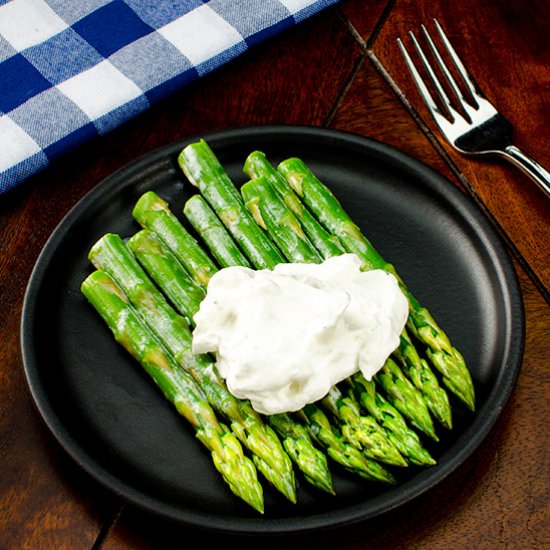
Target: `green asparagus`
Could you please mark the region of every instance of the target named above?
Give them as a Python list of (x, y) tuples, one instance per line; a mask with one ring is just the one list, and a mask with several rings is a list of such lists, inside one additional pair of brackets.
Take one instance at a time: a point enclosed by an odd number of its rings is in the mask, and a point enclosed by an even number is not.
[(205, 200), (200, 194), (196, 194), (187, 200), (183, 210), (184, 214), (197, 233), (203, 240), (210, 252), (217, 260), (219, 265), (226, 267), (231, 265), (250, 266), (249, 262), (237, 246), (234, 240), (230, 238), (224, 226), (211, 208)]
[(407, 462), (373, 417), (363, 415), (353, 394), (344, 395), (337, 386), (333, 386), (321, 401), (322, 405), (341, 421), (341, 433), (349, 443), (356, 446), (364, 452), (365, 456), (387, 464), (403, 467), (407, 466)]
[[(435, 464), (434, 460), (423, 447), (417, 434), (407, 426), (404, 416), (417, 430), (438, 441), (431, 416), (448, 429), (452, 428), (449, 399), (429, 364), (439, 372), (446, 387), (472, 410), (476, 409), (473, 383), (463, 358), (427, 310), (414, 297), (392, 265), (384, 261), (332, 193), (299, 158), (288, 158), (275, 169), (262, 151), (255, 151), (246, 158), (243, 171), (252, 179), (238, 190), (206, 142), (201, 140), (184, 148), (177, 161), (190, 182), (201, 192), (187, 200), (182, 213), (208, 249), (208, 254), (171, 211), (168, 204), (152, 191), (144, 194), (134, 207), (133, 216), (143, 228), (126, 243), (117, 235), (107, 234), (94, 245), (89, 256), (97, 270), (82, 283), (82, 291), (107, 324), (116, 338), (139, 362), (167, 397), (195, 429), (196, 437), (210, 450), (215, 466), (234, 493), (263, 514), (263, 492), (256, 473), (256, 468), (292, 502), (296, 502), (295, 482), (290, 457), (310, 483), (331, 494), (335, 494), (325, 455), (312, 444), (314, 439), (335, 462), (366, 479), (395, 483), (395, 479), (382, 463), (397, 466)], [(347, 252), (355, 253), (362, 260), (362, 269), (383, 269), (395, 275), (409, 302), (409, 318), (399, 346), (371, 381), (357, 372), (316, 404), (309, 404), (297, 413), (260, 416), (247, 400), (239, 400), (230, 394), (211, 357), (191, 354), (193, 318), (199, 307), (209, 280), (222, 267), (233, 265), (271, 269), (282, 262), (315, 262)], [(424, 345), (427, 361), (420, 356), (409, 334)], [(252, 461), (243, 454), (241, 444), (250, 450)], [(338, 427), (330, 423), (327, 411), (338, 421)], [(230, 428), (217, 419), (216, 413), (229, 422)]]
[(281, 254), (257, 225), (243, 205), (239, 194), (229, 176), (209, 146), (204, 140), (185, 146), (178, 157), (179, 165), (190, 182), (198, 188), (203, 196), (216, 213), (242, 250), (254, 265), (259, 269), (266, 268), (271, 269), (276, 265), (285, 261)]
[(302, 424), (295, 422), (289, 414), (283, 413), (268, 415), (268, 422), (283, 440), (283, 444), (288, 453), (299, 468), (308, 482), (314, 486), (330, 494), (335, 494), (330, 471), (324, 454), (315, 447), (307, 430)]
[[(267, 179), (259, 177), (244, 184), (240, 189), (246, 204), (251, 210), (258, 224), (265, 224), (268, 233), (276, 242), (288, 261), (319, 261), (320, 257), (314, 249), (309, 240), (302, 238), (302, 233), (295, 233), (295, 227), (299, 222), (294, 215), (281, 200)], [(398, 365), (392, 362), (391, 368), (392, 376), (386, 375), (381, 375), (377, 379), (386, 392), (391, 395), (392, 403), (420, 429), (433, 438), (437, 438), (431, 417), (425, 401), (421, 393), (403, 376), (397, 377)], [(298, 254), (298, 242), (301, 248)]]
[(209, 449), (215, 466), (229, 486), (230, 490), (262, 514), (264, 509), (263, 490), (257, 479), (256, 469), (253, 464), (242, 452), (242, 447), (231, 431), (218, 421), (214, 412), (192, 377), (179, 367), (152, 332), (146, 327), (128, 301), (126, 296), (108, 274), (99, 270), (94, 272), (83, 281), (81, 288), (84, 295), (104, 320), (115, 338), (141, 365), (180, 414), (193, 426), (197, 438)]
[(336, 462), (348, 470), (366, 479), (379, 481), (392, 484), (396, 482), (392, 473), (377, 461), (369, 459), (340, 435), (331, 424), (325, 413), (315, 404), (308, 404), (296, 414), (302, 418), (305, 425), (313, 437), (325, 448), (328, 455)]
[(451, 407), (447, 393), (441, 386), (436, 376), (428, 364), (425, 359), (421, 358), (410, 338), (406, 329), (404, 329), (400, 337), (400, 346), (394, 351), (394, 355), (399, 361), (409, 379), (426, 397), (425, 401), (433, 417), (438, 420), (441, 425), (448, 429), (452, 429), (452, 418)]
[[(283, 252), (289, 249), (293, 251), (292, 261), (300, 261), (317, 262), (322, 259), (309, 242), (308, 238), (302, 233), (298, 233), (299, 225), (291, 211), (289, 216), (281, 216), (284, 221), (289, 223), (287, 228), (283, 223), (279, 233), (280, 239), (275, 241)], [(384, 432), (378, 427), (378, 439), (371, 434), (377, 427), (376, 423), (372, 420), (361, 426), (357, 421), (353, 426), (356, 431), (362, 427), (365, 431), (362, 438), (362, 442), (368, 442), (371, 446), (366, 452), (383, 455), (383, 441), (385, 444), (386, 461), (390, 463), (399, 462), (403, 465), (403, 460), (396, 448), (386, 437)], [(253, 264), (260, 255), (261, 264), (256, 264), (256, 267), (279, 263), (279, 256), (272, 262), (268, 256), (269, 252), (262, 248), (255, 238), (255, 234), (251, 234), (248, 239), (249, 245), (255, 253), (248, 258)], [(213, 153), (207, 156), (192, 156), (192, 169), (200, 173), (207, 173), (211, 171), (208, 167), (197, 169), (197, 165), (202, 164), (208, 165), (212, 160)], [(246, 207), (254, 213), (257, 219), (258, 211), (254, 212), (251, 202), (246, 200), (246, 187), (249, 183), (241, 188), (241, 192), (245, 195)], [(230, 206), (235, 202), (243, 203), (238, 194), (231, 193), (231, 201)], [(208, 188), (209, 182), (197, 181), (196, 186), (203, 190)], [(180, 156), (184, 171), (188, 173), (185, 165), (187, 157)], [(340, 416), (341, 420), (346, 419), (348, 423), (352, 422), (352, 414), (344, 417)], [(351, 435), (352, 426), (350, 424), (347, 430), (348, 435)], [(281, 203), (282, 210), (288, 211), (285, 205)], [(256, 186), (263, 180), (254, 180)], [(378, 446), (372, 446), (375, 440)], [(231, 183), (226, 181), (226, 186)], [(343, 407), (343, 402), (338, 403)]]
[(416, 390), (408, 378), (405, 377), (401, 370), (392, 358), (388, 358), (382, 368), (376, 374), (374, 378), (380, 385), (384, 389), (389, 401), (419, 430), (435, 441), (439, 440), (434, 428), (433, 422), (421, 394)]
[(141, 265), (149, 275), (166, 294), (181, 314), (184, 315), (189, 324), (193, 325), (193, 318), (206, 294), (204, 288), (196, 284), (180, 262), (171, 252), (169, 248), (156, 233), (148, 229), (142, 229), (136, 233), (128, 240), (128, 244)]
[[(253, 215), (257, 223), (263, 227), (290, 261), (316, 262), (331, 255), (331, 241), (327, 240), (324, 250), (316, 250), (312, 241), (305, 235), (306, 223), (301, 227), (302, 220), (292, 212), (304, 212), (305, 208), (300, 208), (300, 200), (294, 193), (290, 202), (295, 209), (291, 210), (284, 201), (283, 192), (286, 196), (293, 192), (285, 181), (279, 181), (283, 177), (279, 174), (279, 178), (263, 176), (258, 176), (241, 186), (241, 193), (245, 201), (245, 205)], [(419, 391), (425, 395), (425, 401), (430, 411), (439, 422), (447, 428), (452, 428), (452, 412), (446, 391), (441, 386), (426, 362), (419, 357), (405, 329), (402, 334), (400, 349), (396, 351), (409, 377)], [(266, 165), (267, 159), (257, 151), (247, 158), (249, 162), (254, 158), (256, 169), (261, 159), (262, 172), (270, 173)], [(317, 227), (321, 227), (315, 218), (307, 221), (310, 232)], [(317, 232), (316, 243), (327, 238), (323, 232)], [(334, 251), (331, 256), (341, 254), (341, 251)], [(248, 172), (260, 173), (260, 168)], [(271, 182), (277, 182), (277, 189)]]
[(361, 404), (385, 429), (389, 438), (402, 455), (409, 463), (421, 466), (428, 466), (437, 463), (422, 444), (416, 432), (410, 428), (399, 411), (388, 402), (377, 390), (373, 380), (368, 380), (359, 371), (346, 381)]
[(185, 247), (188, 253), (184, 256), (179, 255), (178, 259), (192, 276), (197, 285), (206, 286), (210, 278), (218, 269), (213, 261), (202, 248), (197, 241), (185, 228), (171, 211), (167, 202), (152, 191), (143, 194), (137, 202), (133, 210), (133, 216), (140, 225), (155, 232), (167, 245), (176, 250)]
[(295, 215), (299, 219), (305, 233), (315, 248), (321, 255), (324, 259), (343, 253), (345, 250), (340, 243), (337, 238), (332, 235), (321, 226), (288, 184), (284, 178), (273, 166), (262, 151), (254, 151), (246, 158), (243, 169), (244, 173), (248, 175), (251, 180), (262, 176), (266, 178), (281, 197), (285, 204)]
[(278, 168), (290, 185), (326, 229), (339, 238), (342, 245), (350, 252), (357, 254), (362, 260), (364, 269), (385, 269), (397, 277), (405, 294), (409, 300), (410, 308), (408, 327), (412, 334), (427, 346), (427, 354), (434, 367), (441, 373), (444, 384), (471, 410), (475, 410), (475, 394), (471, 375), (460, 352), (453, 347), (448, 337), (435, 321), (429, 311), (421, 305), (398, 275), (393, 265), (385, 261), (349, 216), (335, 196), (309, 169), (301, 159), (291, 158), (279, 164)]
[(118, 234), (106, 234), (96, 242), (89, 252), (89, 258), (96, 267), (108, 273), (126, 294), (133, 306), (172, 355), (178, 364), (193, 375), (214, 409), (225, 417), (231, 423), (231, 427), (242, 443), (252, 451), (252, 457), (256, 466), (272, 484), (292, 502), (296, 502), (296, 496), (294, 476), (290, 460), (284, 451), (277, 437), (261, 420), (244, 401), (239, 401), (231, 395), (215, 368), (213, 362), (205, 355), (192, 355), (191, 350), (192, 334), (185, 318), (177, 314), (140, 266), (129, 248)]
[[(309, 240), (296, 217), (279, 197), (273, 187), (265, 177), (261, 176), (246, 183), (241, 187), (241, 194), (246, 208), (252, 215), (257, 224), (261, 226), (273, 240), (288, 261), (310, 263), (319, 263), (322, 259)], [(269, 208), (264, 207), (269, 203)]]
[[(145, 255), (149, 256), (149, 262), (145, 269), (150, 269), (149, 274), (157, 283), (181, 314), (188, 317), (199, 308), (199, 303), (190, 303), (187, 299), (187, 294), (181, 300), (178, 285), (181, 279), (184, 286), (186, 274), (175, 257), (175, 252), (180, 256), (185, 256), (188, 252), (185, 246), (186, 242), (180, 243), (181, 247), (172, 249), (159, 239), (146, 230), (142, 230), (132, 237), (128, 243), (140, 261)], [(297, 426), (291, 427), (295, 423), (288, 414), (267, 416), (266, 421), (281, 438), (284, 448), (307, 480), (317, 487), (332, 493), (332, 477), (324, 454), (314, 447), (309, 435)], [(148, 254), (148, 243), (152, 239), (154, 254)], [(164, 234), (166, 230), (159, 221), (159, 233)], [(198, 264), (196, 268), (200, 272), (205, 272)], [(221, 240), (220, 246), (227, 241)]]

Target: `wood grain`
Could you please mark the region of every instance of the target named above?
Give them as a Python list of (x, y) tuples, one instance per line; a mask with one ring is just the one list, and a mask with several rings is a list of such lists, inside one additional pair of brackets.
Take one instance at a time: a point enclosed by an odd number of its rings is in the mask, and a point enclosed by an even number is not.
[[(0, 547), (5, 548), (76, 548), (83, 544), (90, 548), (110, 513), (102, 514), (112, 507), (111, 497), (91, 483), (65, 454), (51, 436), (33, 404), (25, 380), (19, 346), (19, 327), (23, 293), (38, 251), (58, 219), (52, 220), (51, 214), (37, 216), (38, 205), (33, 209), (33, 201), (17, 192), (17, 197), (11, 196), (2, 202), (3, 213), (0, 217), (2, 250), (0, 257), (0, 415), (0, 460), (2, 467), (0, 482)], [(7, 215), (7, 209), (19, 200), (22, 207)], [(103, 497), (103, 511), (97, 504), (96, 497)]]
[(416, 126), (399, 100), (392, 92), (369, 57), (367, 56), (359, 67), (353, 81), (330, 122), (330, 126), (336, 129), (353, 132), (357, 134), (377, 140), (393, 146), (427, 164), (448, 178), (456, 185), (461, 187), (461, 182), (442, 158), (434, 154), (433, 148), (426, 136), (417, 130)]

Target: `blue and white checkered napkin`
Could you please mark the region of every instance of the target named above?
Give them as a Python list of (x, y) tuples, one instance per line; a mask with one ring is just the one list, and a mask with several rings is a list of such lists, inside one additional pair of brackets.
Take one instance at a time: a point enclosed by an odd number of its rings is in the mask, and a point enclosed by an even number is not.
[(49, 164), (54, 159), (89, 139), (107, 132), (169, 94), (236, 57), (255, 44), (301, 21), (339, 0), (12, 0), (6, 3), (0, 0), (0, 193), (5, 192)]

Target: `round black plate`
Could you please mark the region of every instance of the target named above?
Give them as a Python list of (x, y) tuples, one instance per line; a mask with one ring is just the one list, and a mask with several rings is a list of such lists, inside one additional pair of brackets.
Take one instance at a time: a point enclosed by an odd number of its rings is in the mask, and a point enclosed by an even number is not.
[(196, 190), (186, 182), (176, 163), (177, 153), (192, 139), (169, 145), (129, 164), (98, 185), (71, 210), (51, 236), (37, 262), (26, 292), (21, 328), (24, 365), (32, 395), (48, 427), (71, 456), (97, 480), (132, 503), (154, 513), (193, 526), (238, 533), (285, 533), (337, 526), (378, 515), (408, 501), (434, 486), (470, 456), (493, 426), (513, 389), (521, 363), (524, 337), (523, 309), (515, 273), (497, 234), (472, 201), (440, 175), (418, 161), (386, 145), (351, 134), (309, 127), (272, 126), (229, 130), (204, 136), (236, 183), (243, 183), (242, 164), (251, 150), (262, 149), (275, 164), (289, 156), (300, 156), (329, 185), (385, 258), (392, 262), (419, 300), (426, 305), (463, 354), (472, 371), (477, 391), (477, 410), (473, 415), (454, 402), (454, 430), (439, 430), (441, 441), (428, 447), (439, 464), (427, 469), (410, 468), (399, 473), (400, 485), (388, 488), (361, 480), (333, 466), (336, 496), (321, 494), (299, 478), (298, 504), (292, 505), (266, 486), (266, 512), (262, 518), (230, 493), (191, 430), (129, 355), (114, 342), (104, 323), (79, 292), (80, 283), (93, 268), (86, 258), (89, 248), (106, 231), (128, 236), (139, 230), (130, 213), (140, 194), (152, 188), (169, 202), (179, 216), (185, 199)]

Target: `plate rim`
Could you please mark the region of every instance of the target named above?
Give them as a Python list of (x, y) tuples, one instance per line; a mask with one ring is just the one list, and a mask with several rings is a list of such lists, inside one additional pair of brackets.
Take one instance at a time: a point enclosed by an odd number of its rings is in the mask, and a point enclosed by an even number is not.
[[(472, 198), (464, 193), (447, 178), (425, 163), (389, 144), (352, 132), (306, 125), (282, 125), (244, 126), (202, 133), (163, 145), (132, 160), (105, 177), (79, 199), (60, 220), (46, 241), (35, 262), (24, 293), (20, 327), (20, 342), (24, 371), (33, 402), (43, 420), (59, 444), (85, 472), (107, 489), (127, 502), (145, 511), (177, 523), (218, 532), (253, 535), (302, 533), (322, 529), (339, 527), (384, 514), (422, 495), (445, 479), (471, 456), (492, 429), (510, 398), (521, 369), (525, 343), (525, 329), (524, 306), (517, 277), (510, 254), (497, 230)], [(507, 350), (507, 361), (511, 366), (501, 375), (498, 407), (489, 407), (494, 399), (494, 387), (482, 409), (476, 411), (478, 429), (464, 443), (449, 462), (437, 465), (438, 476), (429, 473), (430, 469), (421, 472), (415, 476), (416, 483), (392, 499), (383, 507), (374, 511), (362, 503), (356, 506), (353, 514), (349, 507), (305, 517), (291, 518), (238, 518), (238, 522), (215, 514), (177, 512), (150, 496), (119, 480), (100, 464), (70, 436), (53, 411), (33, 372), (40, 364), (33, 355), (29, 334), (41, 280), (47, 271), (48, 261), (64, 235), (64, 230), (99, 196), (109, 192), (121, 178), (130, 176), (143, 166), (173, 154), (187, 144), (202, 138), (208, 142), (250, 140), (257, 136), (280, 136), (285, 136), (343, 142), (375, 151), (377, 155), (398, 161), (400, 169), (409, 170), (451, 202), (461, 217), (473, 218), (483, 226), (484, 233), (501, 261), (500, 269), (505, 270), (507, 311), (516, 312), (511, 317), (509, 331), (519, 337), (514, 346)]]

